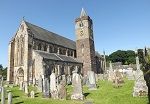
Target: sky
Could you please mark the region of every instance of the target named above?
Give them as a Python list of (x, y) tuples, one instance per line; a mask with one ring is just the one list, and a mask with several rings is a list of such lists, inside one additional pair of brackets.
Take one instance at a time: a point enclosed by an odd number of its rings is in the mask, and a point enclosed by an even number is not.
[(150, 47), (150, 0), (11, 0), (13, 1), (7, 0), (0, 0), (0, 64), (6, 67), (8, 60), (8, 44), (11, 39), (15, 34), (24, 16), (26, 21), (39, 26), (63, 36), (76, 41), (75, 30), (75, 24), (74, 22), (76, 18), (80, 16), (81, 8), (84, 8), (88, 15), (92, 18), (93, 22), (93, 29), (95, 45), (95, 49), (101, 54), (103, 54), (104, 49), (107, 55), (108, 55), (117, 50), (134, 50), (137, 48), (144, 48), (145, 46)]

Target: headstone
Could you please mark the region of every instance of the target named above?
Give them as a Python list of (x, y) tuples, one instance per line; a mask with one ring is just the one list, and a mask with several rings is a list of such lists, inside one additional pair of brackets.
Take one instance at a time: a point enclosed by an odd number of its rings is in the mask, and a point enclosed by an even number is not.
[(32, 90), (30, 93), (31, 98), (35, 98), (35, 92)]
[(89, 90), (93, 90), (97, 89), (96, 85), (96, 81), (95, 74), (93, 71), (88, 71), (88, 79), (89, 83), (88, 84)]
[(115, 72), (115, 80), (114, 78), (113, 83), (114, 87), (121, 87), (124, 82), (122, 73), (120, 73), (117, 69)]
[(10, 91), (8, 94), (8, 104), (12, 104), (12, 93)]
[(83, 78), (82, 76), (83, 82), (82, 80), (82, 85), (88, 85), (89, 81), (88, 80), (88, 76), (86, 74)]
[(45, 98), (49, 98), (50, 97), (49, 84), (49, 79), (47, 78), (44, 79), (43, 92), (43, 97)]
[(73, 82), (76, 80), (73, 80), (75, 76), (77, 76), (78, 75), (77, 70), (73, 70), (75, 71), (72, 71), (72, 85), (73, 87), (76, 82)]
[(24, 89), (26, 94), (28, 94), (29, 93), (28, 88), (28, 83), (26, 81), (24, 84)]
[(142, 96), (147, 96), (148, 90), (148, 86), (147, 88), (146, 81), (144, 79), (143, 72), (140, 70), (139, 59), (137, 55), (136, 59), (137, 69), (135, 73), (135, 85), (133, 89), (133, 97)]
[(112, 63), (110, 61), (109, 66), (108, 77), (108, 81), (114, 82), (112, 81), (115, 80), (115, 74), (112, 67)]
[(66, 99), (66, 96), (67, 92), (65, 86), (66, 85), (64, 80), (62, 80), (59, 85), (58, 88), (58, 98), (61, 99)]
[(40, 74), (38, 81), (38, 91), (41, 92), (43, 91), (43, 80), (41, 75)]
[(24, 88), (23, 87), (24, 85), (22, 81), (19, 83), (19, 90), (23, 90)]
[(56, 84), (56, 77), (55, 73), (52, 73), (50, 76), (50, 90), (51, 96), (53, 99), (57, 99), (58, 97), (58, 92)]
[(67, 84), (70, 85), (72, 83), (71, 76), (72, 75), (68, 75), (67, 78)]
[(73, 80), (73, 84), (74, 82), (73, 87), (73, 94), (71, 95), (71, 99), (78, 100), (83, 100), (84, 96), (83, 97), (82, 89), (81, 78), (79, 74), (75, 74), (75, 75), (72, 80)]
[(66, 86), (66, 75), (62, 75), (62, 79), (64, 82)]
[(135, 80), (135, 77), (132, 69), (126, 71), (126, 75), (129, 81), (130, 80)]
[(5, 91), (4, 87), (0, 88), (2, 89), (1, 96), (1, 104), (5, 104)]

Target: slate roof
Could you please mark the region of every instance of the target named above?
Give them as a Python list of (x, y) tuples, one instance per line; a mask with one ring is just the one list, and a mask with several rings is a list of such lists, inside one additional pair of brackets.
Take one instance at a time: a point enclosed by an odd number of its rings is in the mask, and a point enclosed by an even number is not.
[(56, 61), (62, 61), (67, 62), (78, 63), (82, 63), (80, 62), (76, 59), (72, 57), (63, 55), (59, 55), (55, 53), (49, 53), (44, 51), (36, 50), (34, 51), (39, 54), (41, 56), (46, 59), (48, 59)]
[(50, 43), (62, 46), (68, 48), (75, 50), (76, 50), (76, 45), (75, 41), (68, 39), (55, 33), (49, 31), (38, 26), (37, 26), (25, 21), (25, 22), (27, 26), (34, 35), (34, 38), (36, 38)]

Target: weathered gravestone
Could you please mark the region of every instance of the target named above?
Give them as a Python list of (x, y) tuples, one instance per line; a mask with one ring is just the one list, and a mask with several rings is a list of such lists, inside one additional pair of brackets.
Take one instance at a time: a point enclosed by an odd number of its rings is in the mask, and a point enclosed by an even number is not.
[(96, 90), (97, 89), (96, 85), (96, 81), (95, 74), (93, 71), (88, 71), (88, 84), (89, 90)]
[(124, 82), (122, 73), (120, 73), (117, 69), (115, 72), (115, 80), (114, 78), (113, 83), (114, 87), (121, 87)]
[(140, 58), (136, 57), (136, 61), (137, 69), (135, 73), (135, 85), (133, 89), (133, 95), (134, 97), (139, 96), (147, 96), (148, 90), (148, 86), (147, 88), (146, 81), (144, 79), (143, 73), (140, 69), (139, 59)]
[(89, 81), (88, 80), (88, 76), (86, 74), (83, 78), (82, 76), (83, 82), (82, 80), (82, 85), (88, 85)]
[(24, 85), (22, 81), (19, 83), (19, 90), (23, 90), (24, 88), (23, 87)]
[(73, 83), (73, 94), (71, 95), (71, 99), (78, 100), (83, 100), (84, 96), (83, 97), (82, 89), (81, 78), (79, 74), (75, 74), (72, 80), (74, 81), (72, 81)]
[(62, 75), (62, 79), (64, 82), (66, 86), (66, 75)]
[(115, 78), (115, 74), (112, 67), (112, 63), (110, 61), (109, 66), (108, 77), (108, 81), (114, 82), (113, 81)]
[(43, 80), (41, 75), (40, 74), (38, 81), (38, 91), (41, 92), (43, 91)]
[(65, 81), (63, 79), (58, 86), (58, 98), (61, 99), (66, 99), (66, 96), (67, 92), (65, 86)]
[(35, 98), (35, 92), (32, 90), (30, 93), (31, 98)]
[(8, 94), (8, 104), (12, 104), (12, 93), (10, 91)]
[(28, 93), (29, 95), (28, 84), (26, 81), (24, 84), (24, 91), (27, 95)]
[(72, 83), (71, 76), (72, 75), (68, 75), (67, 78), (67, 84), (70, 85)]
[(5, 91), (4, 87), (0, 88), (2, 89), (1, 96), (1, 104), (5, 104)]
[(55, 73), (52, 73), (50, 76), (50, 89), (51, 97), (54, 99), (58, 99), (58, 92), (56, 84), (56, 77)]
[(134, 73), (132, 69), (130, 69), (126, 71), (126, 75), (129, 81), (130, 80), (135, 80), (135, 78)]
[(49, 84), (49, 79), (48, 78), (44, 78), (43, 93), (43, 97), (45, 98), (49, 98), (50, 97)]

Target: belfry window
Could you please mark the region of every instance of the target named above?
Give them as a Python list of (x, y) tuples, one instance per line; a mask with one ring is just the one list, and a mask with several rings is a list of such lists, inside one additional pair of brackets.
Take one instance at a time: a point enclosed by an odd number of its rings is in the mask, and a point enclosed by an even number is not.
[(80, 23), (79, 26), (82, 27), (83, 27), (83, 23)]
[(84, 44), (81, 45), (81, 51), (83, 55), (84, 52)]

